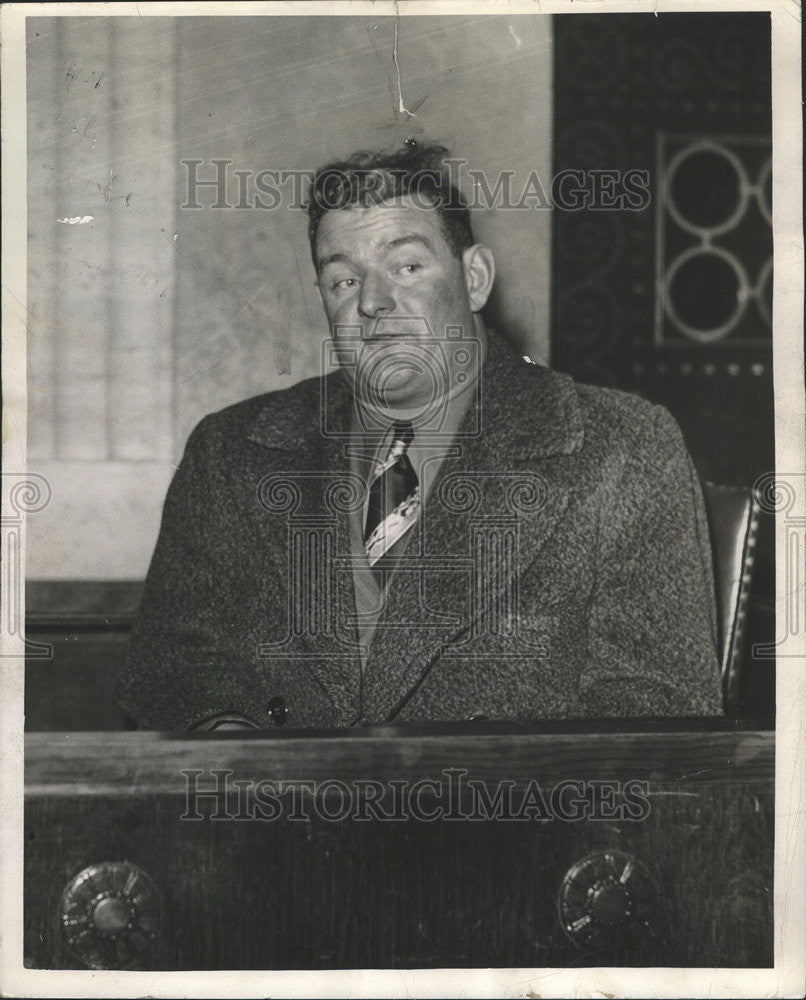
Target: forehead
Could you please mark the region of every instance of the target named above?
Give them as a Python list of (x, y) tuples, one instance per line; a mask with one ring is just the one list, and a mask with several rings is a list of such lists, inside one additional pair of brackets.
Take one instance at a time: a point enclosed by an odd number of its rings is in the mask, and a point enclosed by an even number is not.
[(317, 255), (320, 259), (327, 254), (342, 253), (358, 256), (363, 252), (377, 252), (384, 249), (389, 243), (409, 236), (425, 238), (437, 253), (450, 253), (439, 214), (436, 209), (415, 203), (407, 196), (367, 207), (354, 206), (325, 213), (320, 223), (316, 240)]

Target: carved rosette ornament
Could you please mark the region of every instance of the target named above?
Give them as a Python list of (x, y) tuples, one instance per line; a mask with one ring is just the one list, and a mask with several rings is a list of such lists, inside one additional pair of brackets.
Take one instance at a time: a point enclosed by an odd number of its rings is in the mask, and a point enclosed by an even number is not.
[(649, 928), (655, 901), (655, 890), (646, 868), (632, 856), (616, 850), (593, 853), (576, 863), (567, 871), (561, 886), (558, 899), (559, 916), (566, 933), (574, 943), (583, 948), (617, 948), (629, 946)]
[(137, 967), (153, 949), (160, 930), (162, 907), (161, 895), (153, 879), (142, 869), (126, 860), (91, 865), (85, 868), (66, 885), (61, 898), (61, 924), (63, 939), (67, 947), (86, 968), (97, 970), (120, 970)]

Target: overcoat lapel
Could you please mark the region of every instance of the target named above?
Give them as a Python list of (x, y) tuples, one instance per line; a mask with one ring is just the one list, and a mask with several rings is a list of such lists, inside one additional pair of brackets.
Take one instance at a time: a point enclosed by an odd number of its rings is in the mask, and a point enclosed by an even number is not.
[[(308, 395), (283, 410), (263, 410), (248, 433), (248, 437), (267, 448), (261, 501), (258, 507), (259, 530), (268, 555), (287, 582), (289, 604), (316, 609), (306, 628), (296, 633), (290, 628), (287, 647), (290, 660), (299, 659), (299, 668), (310, 670), (335, 707), (338, 725), (350, 725), (359, 717), (361, 676), (355, 613), (355, 597), (350, 565), (349, 511), (362, 504), (362, 484), (351, 475), (346, 448), (352, 397), (340, 374), (327, 376), (324, 392), (312, 381)], [(317, 551), (319, 572), (306, 572), (303, 580), (294, 564), (292, 535), (308, 532), (319, 540), (309, 551)], [(284, 505), (283, 498), (294, 498)]]
[[(574, 464), (566, 459), (582, 446), (583, 428), (572, 380), (512, 357), (503, 342), (491, 334), (480, 397), (481, 413), (468, 412), (456, 441), (459, 453), (443, 462), (436, 482), (431, 487), (415, 537), (407, 545), (406, 557), (390, 583), (385, 610), (369, 653), (362, 700), (365, 719), (376, 721), (392, 718), (416, 689), (445, 648), (461, 637), (472, 644), (470, 627), (489, 615), (504, 589), (517, 589), (517, 579), (536, 559), (561, 520), (575, 486)], [(502, 532), (515, 541), (512, 548), (484, 542)], [(475, 425), (481, 433), (470, 434)]]

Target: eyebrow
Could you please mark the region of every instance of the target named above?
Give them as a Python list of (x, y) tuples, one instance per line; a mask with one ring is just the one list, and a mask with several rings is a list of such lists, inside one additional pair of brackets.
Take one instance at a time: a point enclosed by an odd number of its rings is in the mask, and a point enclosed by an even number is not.
[(342, 253), (334, 253), (325, 256), (320, 259), (318, 263), (318, 270), (321, 271), (329, 264), (337, 262), (348, 262), (348, 259), (346, 255)]
[[(385, 245), (385, 249), (395, 249), (401, 246), (413, 243), (421, 244), (429, 250), (433, 252), (434, 248), (432, 241), (425, 236), (416, 233), (402, 236), (388, 241)], [(348, 256), (340, 252), (326, 255), (319, 260), (319, 271), (322, 271), (329, 264), (340, 262), (350, 263)]]
[(432, 242), (425, 236), (418, 234), (409, 234), (389, 241), (386, 245), (389, 250), (409, 243), (419, 243), (423, 245), (428, 249), (433, 251), (434, 248)]

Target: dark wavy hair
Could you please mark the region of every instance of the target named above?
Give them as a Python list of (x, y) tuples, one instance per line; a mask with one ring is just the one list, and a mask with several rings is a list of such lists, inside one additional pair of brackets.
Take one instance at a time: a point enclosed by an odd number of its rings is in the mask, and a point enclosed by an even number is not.
[(445, 238), (453, 254), (459, 258), (466, 248), (474, 244), (469, 208), (460, 191), (452, 185), (449, 171), (443, 162), (449, 150), (444, 146), (407, 140), (403, 147), (393, 153), (362, 151), (355, 153), (346, 160), (332, 162), (317, 170), (311, 182), (308, 201), (305, 206), (308, 216), (308, 233), (314, 266), (318, 269), (316, 242), (319, 226), (325, 213), (357, 206), (368, 207), (405, 195), (415, 198), (419, 206), (436, 210), (439, 214)]

